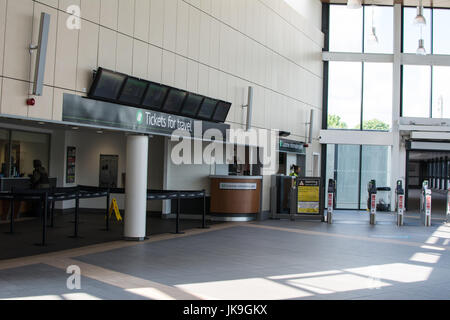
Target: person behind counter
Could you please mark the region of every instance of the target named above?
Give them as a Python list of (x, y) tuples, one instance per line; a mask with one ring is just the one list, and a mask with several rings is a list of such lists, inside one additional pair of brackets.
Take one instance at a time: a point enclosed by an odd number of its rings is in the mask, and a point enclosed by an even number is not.
[(290, 169), (291, 171), (290, 176), (293, 177), (299, 177), (300, 173), (300, 167), (296, 165), (292, 165)]
[(42, 166), (42, 162), (39, 160), (34, 160), (33, 163), (34, 168), (33, 175), (30, 176), (31, 188), (34, 189), (46, 189), (50, 188), (49, 178), (46, 169)]

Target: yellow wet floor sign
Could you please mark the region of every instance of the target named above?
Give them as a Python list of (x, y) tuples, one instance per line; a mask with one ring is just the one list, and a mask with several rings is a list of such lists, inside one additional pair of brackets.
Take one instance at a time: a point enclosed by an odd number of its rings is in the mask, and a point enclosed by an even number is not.
[(110, 218), (113, 212), (114, 211), (117, 221), (122, 221), (122, 216), (121, 216), (117, 202), (118, 201), (114, 198), (113, 198), (111, 203), (109, 212), (109, 216)]

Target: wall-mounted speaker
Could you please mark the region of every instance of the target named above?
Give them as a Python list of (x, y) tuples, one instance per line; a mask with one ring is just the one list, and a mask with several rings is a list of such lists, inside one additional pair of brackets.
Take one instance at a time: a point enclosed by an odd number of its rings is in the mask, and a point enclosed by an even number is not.
[(43, 89), (45, 72), (47, 49), (48, 43), (48, 39), (50, 24), (50, 15), (46, 13), (42, 12), (41, 15), (40, 23), (39, 38), (37, 48), (31, 48), (33, 49), (37, 49), (35, 72), (33, 92), (34, 95), (39, 96), (43, 95)]

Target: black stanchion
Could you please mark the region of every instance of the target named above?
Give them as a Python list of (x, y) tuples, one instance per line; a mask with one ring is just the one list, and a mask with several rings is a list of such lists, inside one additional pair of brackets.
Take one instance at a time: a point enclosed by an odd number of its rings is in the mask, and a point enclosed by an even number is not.
[(109, 219), (110, 203), (110, 190), (108, 189), (106, 200), (106, 217), (105, 215), (106, 221), (106, 229), (105, 227), (104, 231), (109, 231)]
[(15, 212), (14, 203), (14, 197), (13, 195), (11, 200), (10, 207), (11, 211), (10, 224), (10, 231), (6, 233), (10, 234), (14, 234), (14, 210)]
[(206, 224), (206, 192), (207, 191), (203, 190), (203, 206), (202, 223), (202, 229), (209, 229), (209, 228)]
[(51, 225), (50, 223), (51, 228), (54, 228), (54, 218), (55, 204), (55, 200), (52, 200), (51, 205), (52, 203), (51, 210)]
[(79, 191), (76, 191), (75, 200), (75, 211), (74, 230), (74, 235), (70, 237), (73, 238), (79, 238), (78, 232), (79, 222), (79, 200), (80, 196)]
[(47, 222), (48, 202), (48, 192), (45, 192), (40, 194), (40, 210), (42, 214), (42, 239), (40, 244), (36, 244), (39, 246), (46, 246), (47, 244)]
[(180, 219), (181, 203), (181, 199), (179, 191), (177, 194), (177, 206), (176, 223), (176, 230), (175, 234), (184, 234), (184, 232), (180, 232), (179, 228), (180, 226)]

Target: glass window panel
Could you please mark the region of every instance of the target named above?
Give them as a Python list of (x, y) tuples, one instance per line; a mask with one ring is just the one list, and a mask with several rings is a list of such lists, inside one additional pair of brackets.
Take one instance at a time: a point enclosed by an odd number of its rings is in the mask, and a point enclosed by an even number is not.
[(429, 66), (403, 65), (403, 112), (402, 116), (407, 117), (430, 117), (431, 85), (431, 67)]
[(433, 109), (432, 114), (433, 118), (450, 118), (450, 67), (444, 66), (433, 66)]
[(12, 131), (11, 139), (12, 141), (12, 152), (11, 157), (12, 161), (11, 168), (12, 176), (19, 177), (27, 177), (33, 174), (34, 169), (33, 164), (33, 160), (41, 160), (42, 164), (48, 171), (49, 169), (49, 136), (46, 134), (35, 133), (19, 131)]
[(393, 7), (389, 6), (366, 6), (364, 11), (365, 21), (364, 52), (369, 53), (393, 53)]
[(363, 130), (390, 130), (392, 122), (392, 102), (393, 74), (393, 68), (392, 63), (364, 63), (364, 81), (363, 116)]
[(421, 28), (413, 23), (415, 18), (417, 14), (417, 7), (404, 7), (403, 38), (403, 53), (416, 53), (421, 35), (424, 40), (424, 45), (427, 53), (430, 54), (431, 52), (431, 11), (428, 7), (424, 9), (424, 16), (427, 22), (426, 26)]
[(450, 25), (450, 9), (433, 9), (433, 54), (450, 54), (450, 39), (449, 35)]
[[(360, 207), (362, 210), (367, 208), (368, 193), (367, 188), (368, 182), (375, 178), (377, 187), (390, 187), (390, 183), (391, 175), (390, 171), (391, 155), (391, 149), (387, 146), (362, 146), (361, 175), (361, 200)], [(392, 203), (389, 192), (383, 191), (379, 191), (377, 195), (377, 204), (382, 199), (386, 205)]]
[(361, 53), (362, 49), (363, 9), (350, 10), (344, 5), (330, 5), (330, 24), (329, 28), (330, 52), (356, 52)]
[(329, 81), (328, 104), (328, 127), (338, 129), (360, 129), (361, 99), (362, 65), (360, 62), (329, 62)]
[(8, 164), (9, 144), (9, 132), (8, 130), (0, 129), (0, 177), (5, 177), (9, 176), (8, 173)]
[(338, 145), (336, 150), (337, 154), (337, 163), (335, 164), (336, 170), (336, 183), (337, 187), (336, 196), (336, 207), (340, 209), (359, 209), (359, 172), (360, 150), (360, 145)]

